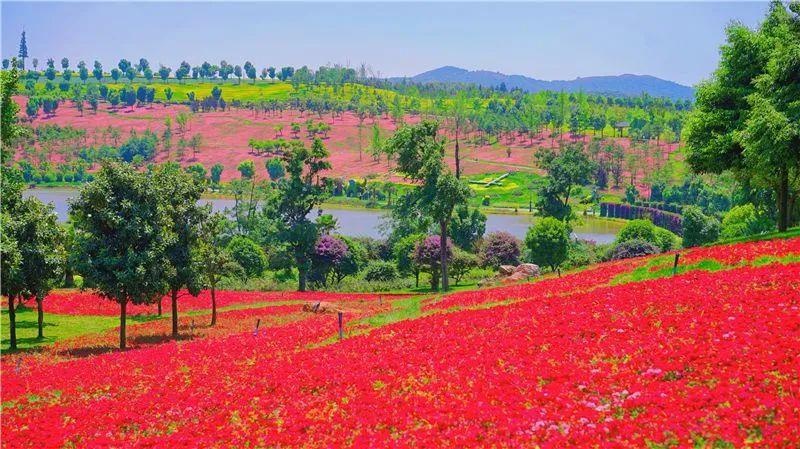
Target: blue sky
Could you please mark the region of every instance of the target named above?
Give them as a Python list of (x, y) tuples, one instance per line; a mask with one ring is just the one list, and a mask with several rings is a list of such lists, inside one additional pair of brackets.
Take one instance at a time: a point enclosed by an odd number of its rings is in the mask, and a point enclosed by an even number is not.
[(30, 56), (44, 59), (68, 57), (73, 66), (80, 60), (100, 60), (108, 70), (121, 58), (136, 60), (144, 55), (155, 68), (160, 62), (174, 68), (184, 59), (197, 66), (204, 60), (240, 64), (249, 59), (257, 66), (349, 64), (354, 67), (365, 61), (383, 76), (411, 75), (445, 65), (526, 75), (542, 79), (570, 79), (580, 76), (632, 73), (652, 75), (691, 85), (707, 77), (718, 61), (718, 47), (724, 40), (724, 27), (734, 19), (755, 27), (767, 10), (767, 3), (654, 2), (472, 3), (334, 3), (210, 3), (100, 3), (19, 3), (2, 1), (2, 57), (9, 57), (17, 52), (20, 31), (26, 27)]

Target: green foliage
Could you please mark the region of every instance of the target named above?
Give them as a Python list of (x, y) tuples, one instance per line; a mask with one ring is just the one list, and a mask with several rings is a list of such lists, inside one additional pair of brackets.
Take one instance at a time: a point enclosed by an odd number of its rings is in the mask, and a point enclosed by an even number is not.
[(529, 229), (525, 239), (525, 243), (530, 252), (530, 261), (541, 266), (546, 266), (555, 272), (559, 267), (567, 258), (570, 240), (569, 231), (565, 223), (553, 217), (545, 217), (537, 222), (534, 226)]
[(256, 242), (245, 236), (238, 235), (231, 238), (227, 246), (227, 250), (230, 254), (231, 258), (243, 269), (246, 277), (258, 277), (263, 273), (267, 266), (267, 257), (263, 250)]
[(476, 208), (470, 208), (465, 205), (456, 207), (449, 229), (450, 236), (454, 244), (467, 251), (473, 251), (478, 240), (482, 238), (485, 232), (486, 216)]
[(702, 245), (714, 242), (718, 239), (720, 232), (720, 223), (716, 218), (703, 214), (699, 207), (693, 206), (686, 206), (683, 211), (683, 243), (684, 247), (690, 247)]
[(595, 164), (588, 157), (585, 151), (583, 143), (578, 142), (565, 145), (558, 153), (548, 148), (540, 149), (536, 156), (539, 167), (547, 172), (548, 184), (540, 190), (537, 206), (543, 216), (554, 217), (561, 220), (568, 220), (571, 215), (571, 208), (569, 202), (574, 187), (587, 184), (595, 170)]
[(614, 260), (618, 260), (655, 254), (660, 252), (658, 247), (652, 243), (639, 239), (632, 239), (616, 244), (611, 250), (609, 254), (609, 259)]
[(467, 273), (478, 266), (478, 257), (473, 254), (456, 247), (453, 250), (453, 254), (450, 263), (450, 269), (456, 285), (458, 285)]
[(132, 162), (138, 155), (143, 161), (148, 161), (154, 158), (157, 141), (157, 137), (151, 133), (147, 132), (142, 135), (132, 135), (119, 149), (119, 157), (126, 162)]
[(274, 181), (281, 179), (285, 176), (285, 170), (283, 164), (281, 160), (277, 158), (271, 158), (266, 163), (266, 168), (268, 172), (270, 179)]
[(766, 216), (758, 211), (753, 204), (747, 203), (747, 204), (736, 206), (726, 213), (722, 220), (720, 237), (724, 239), (729, 239), (750, 236), (769, 232), (774, 229), (774, 223)]
[(398, 276), (398, 271), (393, 263), (385, 261), (371, 261), (363, 271), (363, 279), (370, 282), (385, 282), (394, 281)]
[(172, 225), (162, 206), (160, 192), (153, 188), (153, 180), (150, 174), (140, 173), (128, 165), (104, 162), (94, 181), (84, 186), (79, 195), (72, 203), (71, 210), (76, 232), (76, 248), (81, 255), (78, 270), (105, 297), (121, 304), (120, 327), (120, 347), (125, 348), (125, 308), (128, 303), (143, 304), (163, 295), (171, 267), (165, 256), (165, 251), (174, 238), (170, 231)]
[(245, 179), (252, 179), (255, 174), (255, 163), (251, 160), (245, 160), (238, 164), (237, 169), (240, 173), (241, 177)]

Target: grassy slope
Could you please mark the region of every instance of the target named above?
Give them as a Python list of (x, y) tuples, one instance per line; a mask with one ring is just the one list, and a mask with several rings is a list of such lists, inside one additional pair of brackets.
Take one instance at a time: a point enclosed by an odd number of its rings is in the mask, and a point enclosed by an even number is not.
[[(17, 311), (17, 332), (20, 351), (54, 343), (58, 341), (83, 335), (100, 333), (115, 329), (118, 325), (118, 318), (113, 316), (81, 316), (45, 314), (45, 338), (40, 340), (36, 338), (37, 328), (36, 310), (22, 307)], [(356, 326), (363, 332), (399, 321), (418, 318), (423, 315), (421, 304), (430, 294), (423, 294), (419, 289), (420, 295), (392, 300), (392, 307), (390, 311), (362, 319)], [(644, 265), (628, 273), (624, 273), (613, 280), (611, 284), (619, 284), (673, 276), (672, 262), (674, 257), (670, 254), (653, 257)], [(724, 265), (714, 260), (704, 260), (690, 265), (678, 265), (677, 274), (698, 270), (715, 271), (745, 266), (747, 264)], [(783, 233), (773, 233), (728, 241), (722, 243), (733, 243), (780, 238), (788, 238), (800, 236), (800, 226)], [(775, 263), (787, 264), (800, 262), (800, 255), (792, 255), (780, 257), (762, 257), (753, 261), (750, 265), (757, 266)], [(218, 309), (220, 312), (263, 307), (267, 305), (280, 305), (301, 304), (303, 301), (287, 301), (283, 303), (258, 303), (235, 305)], [(2, 328), (2, 345), (5, 349), (8, 345), (8, 311), (3, 309), (0, 324)], [(162, 316), (129, 316), (129, 325), (158, 319), (165, 320), (169, 319), (169, 313)], [(454, 291), (476, 289), (477, 285), (473, 283), (465, 283), (454, 288)], [(187, 313), (192, 316), (210, 315), (210, 310), (195, 310)], [(502, 301), (498, 303), (480, 304), (481, 309), (507, 303)], [(589, 267), (583, 267), (574, 271), (581, 271)], [(330, 342), (336, 340), (332, 337)]]

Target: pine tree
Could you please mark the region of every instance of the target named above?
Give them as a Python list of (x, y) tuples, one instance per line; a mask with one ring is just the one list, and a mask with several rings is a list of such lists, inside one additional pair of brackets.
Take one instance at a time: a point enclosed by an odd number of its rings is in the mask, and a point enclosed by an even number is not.
[(18, 55), (21, 61), (20, 69), (25, 69), (25, 60), (28, 56), (28, 52), (26, 40), (26, 34), (23, 29), (19, 46), (19, 53)]

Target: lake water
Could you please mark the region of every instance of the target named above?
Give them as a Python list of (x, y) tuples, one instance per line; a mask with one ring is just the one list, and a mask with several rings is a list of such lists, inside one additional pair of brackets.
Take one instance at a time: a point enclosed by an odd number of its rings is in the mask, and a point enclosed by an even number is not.
[[(350, 236), (367, 236), (377, 238), (382, 237), (382, 225), (386, 211), (380, 210), (354, 209), (340, 209), (323, 207), (323, 212), (333, 215), (338, 221), (340, 233)], [(607, 243), (612, 242), (622, 226), (619, 222), (591, 217), (582, 217), (582, 221), (574, 226), (575, 235), (579, 238), (595, 241), (599, 243)], [(523, 240), (528, 229), (533, 223), (534, 218), (525, 214), (514, 215), (498, 214), (487, 214), (486, 232), (501, 231), (506, 231)], [(34, 196), (47, 203), (53, 204), (60, 221), (66, 221), (68, 213), (68, 200), (78, 194), (76, 189), (30, 189), (23, 192), (23, 197)], [(222, 211), (235, 205), (233, 199), (202, 199), (201, 203), (210, 204), (215, 211)]]

